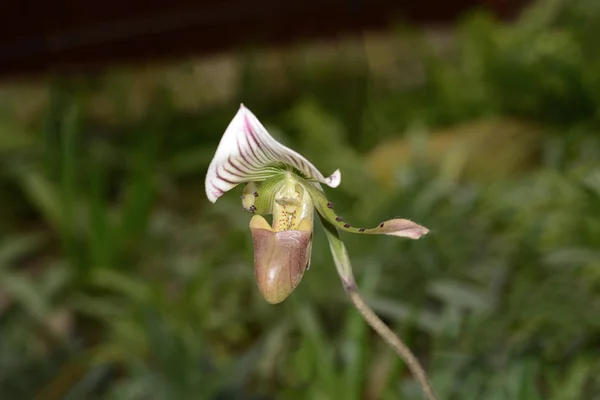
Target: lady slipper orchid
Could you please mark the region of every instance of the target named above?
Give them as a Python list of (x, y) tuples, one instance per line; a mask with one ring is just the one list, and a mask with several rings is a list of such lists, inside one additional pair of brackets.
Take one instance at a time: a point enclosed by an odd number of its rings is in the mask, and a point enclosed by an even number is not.
[[(223, 135), (207, 173), (205, 184), (207, 197), (213, 203), (226, 192), (240, 184), (245, 183), (241, 197), (243, 209), (253, 214), (249, 223), (254, 245), (254, 266), (255, 276), (260, 292), (267, 302), (274, 304), (284, 301), (299, 284), (310, 265), (315, 209), (324, 227), (336, 267), (348, 296), (367, 321), (395, 350), (408, 364), (428, 399), (437, 399), (423, 369), (414, 355), (394, 333), (377, 317), (360, 296), (353, 275), (347, 251), (339, 236), (338, 230), (359, 234), (382, 234), (417, 239), (428, 232), (427, 228), (405, 219), (394, 219), (382, 222), (373, 228), (367, 228), (352, 226), (335, 213), (332, 203), (327, 200), (321, 184), (334, 188), (341, 184), (341, 175), (339, 170), (326, 177), (304, 157), (276, 141), (267, 131), (251, 111), (242, 105)], [(272, 215), (272, 224), (265, 219), (264, 215)]]

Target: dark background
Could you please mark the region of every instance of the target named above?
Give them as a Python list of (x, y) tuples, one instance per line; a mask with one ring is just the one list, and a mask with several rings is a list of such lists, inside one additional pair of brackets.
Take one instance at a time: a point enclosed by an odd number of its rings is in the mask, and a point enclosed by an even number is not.
[(475, 9), (487, 9), (500, 18), (513, 18), (527, 2), (523, 0), (394, 1), (390, 0), (332, 0), (289, 3), (272, 0), (247, 1), (241, 0), (215, 1), (130, 1), (78, 2), (59, 0), (51, 3), (31, 1), (14, 2), (4, 5), (0, 23), (0, 73), (7, 75), (102, 67), (108, 63), (121, 62), (136, 62), (226, 51), (248, 45), (288, 44), (313, 38), (334, 37), (367, 29), (385, 30), (400, 19), (415, 24), (450, 24), (466, 12)]

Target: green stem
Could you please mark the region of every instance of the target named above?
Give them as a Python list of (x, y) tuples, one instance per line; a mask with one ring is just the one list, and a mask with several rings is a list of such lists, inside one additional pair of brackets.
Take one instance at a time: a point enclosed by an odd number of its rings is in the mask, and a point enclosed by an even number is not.
[(341, 279), (347, 294), (357, 310), (359, 311), (365, 320), (394, 350), (398, 355), (407, 365), (416, 379), (427, 400), (438, 400), (434, 390), (425, 371), (418, 360), (404, 342), (378, 317), (362, 298), (353, 275), (351, 263), (345, 246), (340, 237), (337, 228), (319, 215), (323, 224), (330, 246), (336, 267)]

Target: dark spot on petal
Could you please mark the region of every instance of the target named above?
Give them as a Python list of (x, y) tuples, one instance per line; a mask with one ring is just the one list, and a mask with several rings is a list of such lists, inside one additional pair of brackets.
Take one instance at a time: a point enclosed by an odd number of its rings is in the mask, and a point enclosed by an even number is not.
[(327, 205), (328, 208), (333, 208), (333, 203), (332, 202), (328, 202)]
[(365, 228), (361, 228), (360, 227), (359, 232), (364, 232), (365, 230)]
[(381, 228), (385, 227), (384, 226), (384, 223), (382, 223), (378, 226)]
[(344, 225), (345, 228), (349, 228), (350, 226), (351, 225), (347, 223), (345, 224)]
[(338, 222), (340, 222), (344, 219), (342, 217), (338, 216), (338, 218), (337, 216), (335, 220)]
[(254, 192), (253, 195), (254, 197), (258, 197), (258, 195), (259, 197), (258, 192)]
[(256, 209), (257, 208), (253, 205), (252, 204), (249, 208), (250, 212), (254, 212)]

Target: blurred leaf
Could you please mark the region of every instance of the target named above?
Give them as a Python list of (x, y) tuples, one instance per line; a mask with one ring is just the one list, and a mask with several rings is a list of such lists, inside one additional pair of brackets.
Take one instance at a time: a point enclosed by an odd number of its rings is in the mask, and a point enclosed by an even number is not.
[(486, 292), (480, 289), (461, 282), (453, 281), (435, 281), (430, 284), (428, 292), (433, 296), (437, 298), (445, 304), (450, 306), (473, 311), (479, 313), (490, 311), (493, 306), (492, 300)]
[(5, 291), (29, 313), (34, 319), (42, 319), (49, 314), (48, 299), (39, 290), (36, 284), (23, 274), (9, 273), (3, 273), (0, 279), (0, 286)]
[(11, 263), (20, 258), (28, 255), (39, 248), (42, 243), (47, 239), (45, 235), (38, 233), (29, 234), (13, 237), (5, 241), (0, 247), (0, 270), (10, 265)]

